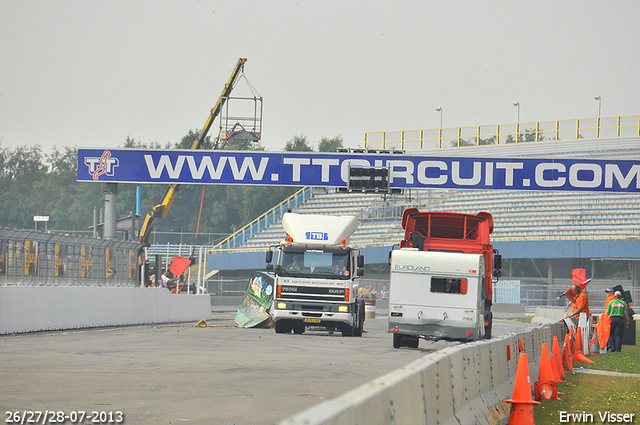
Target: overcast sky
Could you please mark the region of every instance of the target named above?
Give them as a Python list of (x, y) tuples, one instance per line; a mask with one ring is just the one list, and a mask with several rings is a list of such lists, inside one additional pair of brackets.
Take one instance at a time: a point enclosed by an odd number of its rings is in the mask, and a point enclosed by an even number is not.
[(144, 143), (178, 141), (191, 129), (201, 129), (239, 57), (246, 57), (245, 75), (264, 100), (263, 146), (277, 152), (295, 135), (304, 135), (314, 147), (321, 138), (341, 135), (348, 147), (362, 146), (365, 131), (439, 128), (441, 106), (444, 127), (517, 122), (516, 100), (521, 103), (521, 122), (595, 117), (598, 113), (598, 94), (602, 99), (602, 116), (640, 115), (640, 4), (637, 0), (608, 2), (591, 0), (569, 1), (341, 1), (275, 0), (264, 1), (38, 0), (0, 0), (0, 144), (5, 147), (40, 144), (47, 152), (54, 146), (110, 148), (122, 146), (128, 136)]

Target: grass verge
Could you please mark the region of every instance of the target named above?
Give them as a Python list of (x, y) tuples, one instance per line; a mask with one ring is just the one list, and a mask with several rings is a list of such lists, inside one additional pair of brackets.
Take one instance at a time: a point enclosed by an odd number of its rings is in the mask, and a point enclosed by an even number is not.
[[(640, 377), (635, 377), (581, 373), (565, 372), (566, 382), (558, 383), (558, 391), (565, 393), (560, 400), (544, 400), (541, 404), (534, 407), (534, 420), (536, 425), (552, 425), (564, 423), (609, 423), (602, 420), (599, 414), (608, 412), (619, 414), (634, 414), (633, 421), (628, 423), (640, 424)], [(594, 363), (574, 363), (574, 368), (582, 366), (586, 369), (640, 374), (640, 345), (623, 345), (621, 353), (608, 353), (604, 355), (593, 354), (588, 356)], [(640, 328), (636, 325), (636, 343), (640, 342)], [(577, 415), (585, 414), (594, 416), (568, 417), (569, 414)], [(561, 423), (561, 411), (564, 416)]]

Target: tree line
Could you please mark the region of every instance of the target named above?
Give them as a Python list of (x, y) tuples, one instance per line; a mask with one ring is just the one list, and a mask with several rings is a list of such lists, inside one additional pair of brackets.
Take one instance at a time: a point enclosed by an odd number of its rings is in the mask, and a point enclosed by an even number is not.
[[(52, 153), (45, 153), (40, 145), (19, 146), (12, 149), (3, 146), (0, 141), (0, 227), (16, 229), (34, 229), (33, 216), (50, 216), (47, 226), (49, 231), (89, 235), (93, 220), (93, 208), (104, 209), (104, 184), (77, 181), (77, 165), (78, 149), (74, 147), (53, 148)], [(204, 234), (229, 234), (256, 218), (297, 191), (297, 187), (264, 187), (252, 186), (208, 185), (205, 190), (199, 233)], [(203, 190), (201, 185), (181, 185), (177, 197), (165, 219), (158, 221), (154, 229), (159, 232), (196, 232)], [(179, 142), (162, 144), (155, 142), (148, 145), (127, 136), (123, 148), (173, 149), (190, 149), (199, 132), (190, 130)], [(137, 184), (118, 184), (117, 217), (129, 216), (136, 208)], [(163, 199), (167, 186), (154, 184), (141, 185), (141, 218)], [(288, 151), (314, 151), (304, 134), (287, 141), (284, 149)], [(322, 138), (318, 144), (318, 152), (334, 152), (344, 144), (340, 135), (332, 138)], [(265, 150), (259, 142), (232, 141), (223, 148), (233, 150)], [(215, 143), (208, 135), (203, 142), (204, 149), (216, 148)]]

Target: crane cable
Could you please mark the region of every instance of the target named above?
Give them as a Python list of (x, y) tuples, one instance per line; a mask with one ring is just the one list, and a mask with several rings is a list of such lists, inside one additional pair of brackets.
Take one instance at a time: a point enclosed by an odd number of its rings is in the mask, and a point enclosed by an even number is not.
[[(195, 257), (194, 257), (198, 234), (199, 234), (199, 230), (203, 208), (204, 201), (206, 189), (206, 185), (203, 185), (203, 189), (202, 194), (198, 220), (197, 225), (195, 236), (194, 243), (192, 247), (190, 258), (192, 262), (194, 261)], [(185, 283), (190, 275), (190, 268), (188, 268), (188, 273), (178, 293), (180, 293), (184, 287)], [(195, 283), (198, 285), (198, 282)]]
[[(206, 189), (206, 185), (203, 185), (203, 189), (202, 194), (198, 220), (197, 225), (194, 242), (191, 253), (190, 257), (193, 261), (195, 253), (195, 248), (197, 243), (197, 239), (199, 232), (199, 227), (200, 227), (204, 201)], [(238, 82), (242, 77), (245, 80), (253, 96), (262, 99), (261, 95), (257, 91), (254, 86), (250, 83), (244, 72), (244, 67), (243, 65), (240, 77), (236, 81), (233, 86), (234, 89)], [(218, 150), (223, 150), (229, 140), (225, 140), (222, 146), (219, 147)], [(190, 268), (187, 277), (187, 279), (190, 273)], [(179, 289), (182, 290), (182, 289), (184, 285)], [(244, 148), (244, 145), (241, 147)]]
[(203, 189), (202, 193), (201, 202), (198, 219), (196, 232), (194, 242), (192, 249), (191, 256), (192, 257), (194, 256), (195, 248), (197, 242), (197, 238), (199, 233), (199, 230), (203, 208), (204, 199), (205, 197), (206, 185), (203, 185)]

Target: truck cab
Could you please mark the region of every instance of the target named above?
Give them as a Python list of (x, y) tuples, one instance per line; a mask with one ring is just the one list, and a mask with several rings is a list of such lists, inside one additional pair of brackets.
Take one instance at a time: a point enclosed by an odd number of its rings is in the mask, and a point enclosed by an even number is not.
[(287, 213), (283, 217), (283, 226), (288, 236), (277, 246), (267, 252), (267, 270), (274, 274), (275, 292), (273, 307), (273, 318), (276, 333), (304, 333), (307, 326), (316, 326), (323, 327), (330, 331), (340, 331), (343, 336), (361, 336), (365, 317), (364, 300), (358, 298), (358, 278), (363, 275), (364, 258), (357, 247), (348, 243), (348, 238), (357, 228), (357, 219), (353, 216), (327, 216)]

